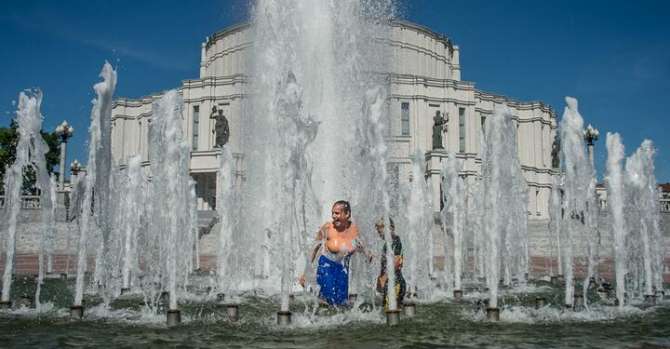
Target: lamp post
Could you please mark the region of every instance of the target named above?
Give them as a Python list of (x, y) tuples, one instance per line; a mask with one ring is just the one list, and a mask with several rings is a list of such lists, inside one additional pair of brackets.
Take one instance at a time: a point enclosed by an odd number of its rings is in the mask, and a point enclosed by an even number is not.
[(61, 124), (56, 127), (55, 132), (61, 142), (60, 147), (60, 160), (59, 167), (60, 165), (59, 178), (59, 186), (60, 190), (64, 190), (65, 158), (66, 160), (66, 147), (68, 139), (73, 135), (74, 128), (67, 123), (67, 121), (63, 121)]
[(594, 165), (594, 151), (593, 153), (594, 146), (594, 142), (598, 140), (599, 136), (599, 131), (590, 124), (589, 124), (585, 130), (584, 131), (584, 138), (587, 143), (589, 159), (592, 166)]

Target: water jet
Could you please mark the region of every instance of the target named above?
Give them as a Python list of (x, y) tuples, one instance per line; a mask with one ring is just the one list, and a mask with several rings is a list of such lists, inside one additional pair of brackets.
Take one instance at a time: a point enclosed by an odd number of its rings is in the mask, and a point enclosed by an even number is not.
[(487, 319), (491, 321), (499, 321), (500, 319), (500, 309), (498, 308), (486, 308), (486, 311)]
[(226, 312), (230, 321), (233, 322), (237, 322), (239, 319), (239, 305), (235, 304), (226, 304)]
[(61, 278), (61, 275), (59, 273), (55, 273), (51, 272), (52, 273), (47, 273), (44, 275), (44, 279), (52, 280)]
[(287, 326), (291, 324), (291, 319), (292, 313), (289, 311), (280, 311), (278, 312), (277, 313), (277, 324), (281, 326)]
[(573, 297), (574, 301), (573, 300), (574, 310), (577, 311), (582, 311), (584, 308), (584, 298), (582, 294), (576, 293), (575, 293)]
[(16, 308), (24, 307), (29, 308), (33, 307), (33, 299), (27, 295), (26, 294), (22, 294), (16, 302), (15, 305)]
[(81, 320), (83, 317), (84, 309), (83, 305), (74, 305), (70, 307), (70, 319), (73, 320)]
[(457, 302), (462, 300), (463, 295), (463, 291), (461, 290), (454, 290), (453, 293), (454, 300), (457, 301)]
[(180, 310), (176, 309), (169, 309), (167, 312), (166, 318), (167, 326), (170, 327), (175, 326), (181, 323), (181, 315)]
[(404, 302), (403, 305), (404, 315), (411, 318), (412, 316), (413, 318), (416, 314), (416, 304), (412, 302)]
[(644, 297), (644, 303), (647, 305), (652, 306), (656, 305), (656, 295), (652, 294), (645, 294)]
[(386, 315), (387, 325), (390, 326), (394, 326), (398, 324), (399, 323), (400, 315), (400, 311), (398, 310), (387, 310), (385, 311)]
[(558, 275), (557, 276), (557, 284), (560, 285), (564, 284), (565, 283), (565, 279), (564, 275), (560, 274)]

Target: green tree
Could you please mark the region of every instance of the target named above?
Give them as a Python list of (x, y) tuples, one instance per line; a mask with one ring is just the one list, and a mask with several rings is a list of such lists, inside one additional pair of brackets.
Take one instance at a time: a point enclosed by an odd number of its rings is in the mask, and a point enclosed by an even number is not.
[[(4, 193), (4, 177), (6, 169), (14, 163), (16, 154), (16, 147), (18, 139), (17, 125), (13, 119), (9, 127), (0, 127), (0, 193)], [(50, 174), (53, 173), (53, 169), (59, 162), (60, 153), (58, 136), (54, 133), (48, 133), (41, 130), (41, 134), (50, 150), (46, 155), (47, 168)], [(34, 192), (35, 174), (31, 167), (24, 172), (24, 193), (29, 193)]]

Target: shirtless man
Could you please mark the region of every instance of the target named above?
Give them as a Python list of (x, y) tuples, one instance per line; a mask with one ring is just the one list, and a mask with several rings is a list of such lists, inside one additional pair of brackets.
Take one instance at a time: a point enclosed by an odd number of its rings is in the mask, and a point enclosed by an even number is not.
[[(319, 254), (316, 280), (320, 287), (319, 298), (331, 305), (343, 305), (348, 303), (348, 264), (349, 258), (355, 251), (363, 249), (358, 239), (358, 227), (351, 222), (351, 207), (347, 201), (336, 201), (332, 207), (331, 215), (332, 221), (325, 224), (318, 230), (315, 240), (315, 244), (311, 252), (310, 260), (312, 264)], [(304, 277), (301, 277), (301, 283), (304, 284)]]

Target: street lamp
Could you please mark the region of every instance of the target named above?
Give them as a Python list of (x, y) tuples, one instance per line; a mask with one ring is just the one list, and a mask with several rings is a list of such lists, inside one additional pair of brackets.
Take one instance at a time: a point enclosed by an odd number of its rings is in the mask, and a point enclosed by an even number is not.
[(594, 142), (598, 140), (599, 136), (599, 131), (590, 124), (589, 124), (585, 130), (584, 131), (584, 138), (587, 143), (589, 158), (592, 166), (594, 164), (593, 153)]
[(59, 186), (61, 190), (64, 190), (65, 159), (66, 157), (66, 145), (69, 138), (73, 136), (74, 128), (67, 123), (67, 121), (63, 121), (61, 124), (56, 127), (55, 132), (59, 138), (60, 142), (60, 160)]

